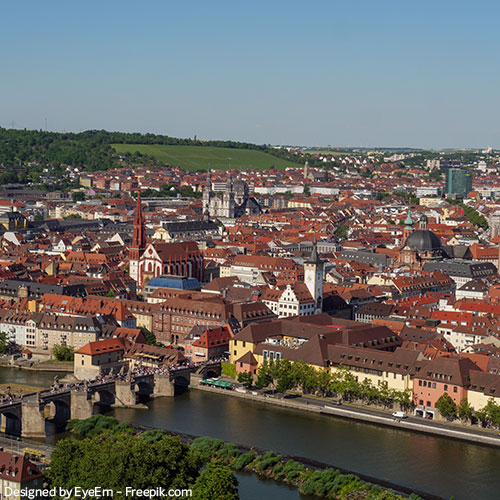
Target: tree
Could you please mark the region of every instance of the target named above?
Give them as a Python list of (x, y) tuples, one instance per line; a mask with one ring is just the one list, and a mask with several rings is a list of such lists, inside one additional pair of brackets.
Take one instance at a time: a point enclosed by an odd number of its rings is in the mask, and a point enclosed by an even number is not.
[(163, 344), (157, 342), (156, 337), (153, 333), (146, 328), (142, 327), (140, 328), (146, 340), (146, 344), (150, 345), (155, 346), (163, 347)]
[(442, 416), (448, 419), (452, 419), (456, 418), (457, 414), (457, 406), (453, 400), (449, 395), (449, 394), (445, 392), (439, 398), (436, 403), (436, 407)]
[(457, 408), (457, 412), (460, 419), (465, 422), (472, 420), (473, 410), (471, 406), (468, 402), (467, 398), (463, 398), (460, 402)]
[(251, 373), (249, 372), (242, 372), (238, 374), (237, 379), (238, 381), (247, 387), (251, 387), (253, 383), (253, 377)]
[(171, 488), (189, 488), (197, 479), (202, 462), (200, 455), (186, 444), (182, 443), (178, 437), (166, 436), (154, 440), (144, 439), (140, 436), (126, 433), (111, 434), (108, 430), (95, 436), (76, 441), (68, 439), (59, 440), (51, 456), (51, 465), (47, 475), (52, 487), (63, 488), (73, 488), (78, 485), (87, 488), (102, 487), (114, 489), (114, 500), (126, 500), (125, 488), (151, 489), (156, 487)]
[(259, 388), (264, 388), (268, 386), (270, 382), (269, 370), (269, 366), (267, 360), (262, 363), (262, 364), (259, 368), (257, 374), (256, 386)]
[(304, 196), (310, 196), (310, 189), (309, 185), (306, 184), (304, 187), (303, 192)]
[(86, 199), (84, 192), (80, 191), (78, 191), (72, 193), (72, 201), (75, 203), (79, 201), (85, 201), (85, 197)]
[(475, 415), (482, 423), (485, 426), (493, 425), (500, 426), (500, 405), (497, 404), (493, 398), (490, 398), (487, 403), (485, 407), (475, 412)]
[(53, 355), (57, 361), (74, 361), (74, 348), (65, 344), (57, 344), (53, 346)]
[(349, 232), (349, 227), (345, 224), (341, 226), (335, 232), (337, 237), (342, 240), (345, 239), (347, 239)]
[(8, 347), (9, 341), (8, 334), (2, 331), (0, 331), (0, 354), (5, 354), (7, 350), (7, 345)]
[(239, 500), (238, 485), (238, 481), (230, 469), (219, 462), (210, 462), (199, 476), (194, 485), (192, 498), (195, 500)]

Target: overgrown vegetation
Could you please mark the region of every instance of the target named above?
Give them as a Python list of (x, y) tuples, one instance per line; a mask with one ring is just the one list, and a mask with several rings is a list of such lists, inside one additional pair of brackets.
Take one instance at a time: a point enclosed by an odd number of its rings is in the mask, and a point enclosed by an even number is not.
[[(153, 488), (159, 486), (166, 488), (193, 488), (193, 498), (200, 500), (238, 500), (237, 480), (230, 470), (250, 472), (297, 487), (301, 493), (335, 500), (402, 500), (406, 498), (392, 491), (363, 481), (355, 474), (345, 474), (335, 469), (316, 470), (272, 451), (260, 452), (253, 450), (243, 451), (235, 444), (207, 437), (197, 438), (189, 445), (159, 429), (138, 433), (126, 424), (102, 415), (96, 415), (88, 419), (70, 422), (67, 428), (77, 433), (84, 439), (78, 440), (65, 439), (58, 442), (52, 456), (52, 463), (47, 475), (52, 486), (67, 488), (84, 485), (89, 488), (99, 485), (119, 491), (128, 486), (138, 488)], [(114, 498), (120, 500), (125, 497), (115, 493)], [(410, 500), (419, 500), (418, 495), (411, 495)], [(206, 468), (200, 473), (204, 464)]]
[[(192, 446), (202, 456), (203, 460), (209, 463), (215, 461), (226, 465), (236, 471), (247, 471), (297, 487), (302, 494), (331, 499), (346, 500), (401, 500), (409, 497), (404, 497), (390, 490), (384, 489), (377, 485), (366, 483), (354, 474), (345, 474), (336, 469), (314, 470), (294, 460), (285, 458), (281, 455), (270, 451), (260, 454), (253, 450), (243, 453), (236, 445), (207, 437), (194, 439)], [(418, 495), (410, 495), (410, 500), (419, 500)]]
[(92, 437), (100, 434), (106, 430), (114, 434), (117, 433), (132, 433), (132, 428), (124, 422), (120, 422), (115, 418), (111, 416), (107, 416), (100, 414), (98, 414), (84, 420), (73, 419), (68, 422), (66, 429), (75, 433), (82, 437)]
[(74, 361), (74, 348), (65, 344), (57, 344), (53, 346), (53, 354), (54, 358), (58, 361)]

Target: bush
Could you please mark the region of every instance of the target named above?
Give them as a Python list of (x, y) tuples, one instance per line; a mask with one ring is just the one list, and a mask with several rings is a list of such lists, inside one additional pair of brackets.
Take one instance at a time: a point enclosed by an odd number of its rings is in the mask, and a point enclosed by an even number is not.
[(201, 437), (195, 439), (192, 444), (192, 448), (198, 452), (202, 457), (204, 461), (209, 461), (215, 456), (217, 451), (225, 444), (222, 440), (218, 439), (214, 439), (207, 437)]
[(238, 471), (242, 470), (252, 462), (254, 461), (255, 457), (255, 452), (251, 450), (247, 452), (243, 454), (242, 454), (234, 460), (232, 464), (232, 468), (237, 471)]
[(109, 431), (114, 434), (123, 433), (132, 433), (132, 428), (128, 426), (125, 422), (119, 422), (115, 417), (98, 414), (84, 420), (71, 419), (66, 426), (66, 430), (75, 432), (83, 437), (91, 436), (95, 436), (105, 431)]
[(236, 367), (234, 364), (228, 363), (221, 363), (222, 374), (230, 377), (234, 379), (236, 379), (237, 376), (236, 371)]
[(235, 444), (231, 443), (226, 443), (220, 447), (216, 452), (216, 457), (226, 462), (230, 461), (230, 460), (240, 456), (241, 452)]
[(74, 361), (74, 351), (73, 347), (62, 344), (57, 344), (53, 346), (53, 351), (52, 351), (54, 356), (57, 361)]
[(255, 469), (260, 472), (272, 467), (282, 460), (282, 455), (276, 455), (270, 451), (263, 456), (258, 458), (256, 462), (256, 466)]

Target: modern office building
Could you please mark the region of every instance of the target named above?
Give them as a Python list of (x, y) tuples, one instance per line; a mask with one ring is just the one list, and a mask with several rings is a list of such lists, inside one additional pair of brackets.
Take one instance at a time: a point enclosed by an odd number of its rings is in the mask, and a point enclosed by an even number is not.
[(451, 168), (446, 171), (446, 194), (454, 194), (458, 195), (465, 196), (472, 191), (472, 173), (468, 171), (457, 168)]

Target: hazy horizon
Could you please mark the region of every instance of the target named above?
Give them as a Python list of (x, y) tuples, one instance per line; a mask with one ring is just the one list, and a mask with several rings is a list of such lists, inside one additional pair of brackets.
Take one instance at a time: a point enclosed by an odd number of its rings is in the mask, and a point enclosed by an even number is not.
[(142, 4), (115, 0), (77, 4), (55, 0), (45, 4), (36, 1), (5, 4), (0, 22), (0, 38), (4, 48), (0, 127), (46, 129), (71, 132), (94, 129), (163, 134), (176, 137), (195, 137), (205, 140), (232, 140), (262, 144), (364, 148), (473, 149), (500, 148), (500, 102), (496, 95), (500, 80), (500, 70), (495, 63), (500, 37), (496, 24), (500, 6), (492, 2), (421, 2), (417, 5), (388, 1), (382, 3), (319, 1), (310, 3), (283, 1), (236, 4), (230, 1), (181, 3), (153, 1)]

